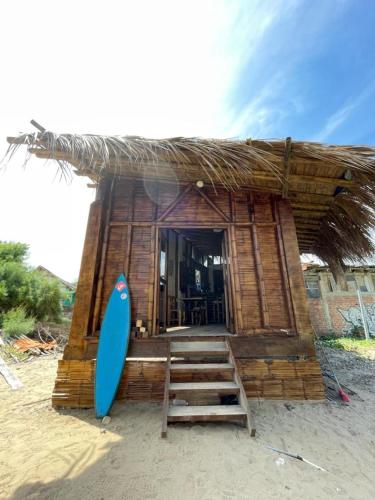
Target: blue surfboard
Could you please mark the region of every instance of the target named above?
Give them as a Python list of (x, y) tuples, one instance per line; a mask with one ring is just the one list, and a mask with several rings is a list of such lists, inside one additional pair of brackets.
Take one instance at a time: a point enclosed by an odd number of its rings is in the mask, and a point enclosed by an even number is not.
[(121, 274), (117, 280), (108, 302), (101, 328), (96, 362), (95, 385), (95, 407), (96, 417), (100, 418), (108, 415), (117, 392), (125, 364), (130, 334), (130, 320), (131, 313), (129, 288), (124, 274)]

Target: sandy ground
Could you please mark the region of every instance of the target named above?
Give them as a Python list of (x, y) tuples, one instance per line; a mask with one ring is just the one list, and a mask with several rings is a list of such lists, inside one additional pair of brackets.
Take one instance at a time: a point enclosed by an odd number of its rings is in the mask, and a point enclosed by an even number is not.
[[(20, 391), (11, 391), (0, 376), (0, 499), (79, 499), (114, 499), (277, 499), (375, 499), (375, 362), (362, 360), (354, 355), (332, 350), (333, 362), (344, 382), (358, 393), (347, 407), (338, 402), (310, 403), (255, 402), (258, 436), (252, 440), (245, 429), (233, 424), (177, 425), (169, 426), (168, 439), (161, 439), (161, 404), (115, 404), (112, 421), (106, 427), (96, 420), (92, 410), (74, 410), (54, 411), (47, 399), (51, 394), (57, 361), (48, 357), (12, 367), (25, 385)], [(267, 445), (297, 453), (328, 470), (323, 472), (299, 461), (272, 452)]]

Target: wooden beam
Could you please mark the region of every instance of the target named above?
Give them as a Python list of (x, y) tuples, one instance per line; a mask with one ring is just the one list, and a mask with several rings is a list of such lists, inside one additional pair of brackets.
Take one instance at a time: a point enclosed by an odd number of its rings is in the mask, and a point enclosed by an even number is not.
[(213, 209), (216, 213), (222, 217), (226, 222), (229, 222), (230, 220), (228, 216), (215, 204), (203, 190), (195, 186), (195, 189), (205, 200)]
[(283, 160), (284, 168), (284, 178), (282, 188), (282, 198), (288, 198), (289, 184), (290, 167), (290, 163), (289, 160), (291, 151), (292, 141), (291, 137), (287, 137), (285, 143), (285, 151)]
[(319, 224), (314, 224), (304, 223), (297, 221), (295, 221), (296, 226), (297, 230), (300, 229), (304, 229), (319, 230)]
[(298, 202), (294, 202), (294, 200), (291, 204), (293, 210), (298, 209), (307, 210), (305, 209), (316, 211), (325, 211), (329, 210), (330, 206), (331, 205), (318, 204), (314, 203)]
[(325, 216), (327, 212), (328, 211), (311, 211), (299, 209), (292, 209), (293, 211), (293, 215), (296, 216), (301, 216), (307, 218), (313, 218), (311, 219), (321, 218)]
[[(352, 188), (357, 185), (355, 181), (331, 177), (315, 176), (309, 175), (289, 174), (289, 189), (291, 189), (290, 184), (301, 183), (317, 185), (321, 184), (326, 185)], [(155, 162), (143, 160), (139, 162), (133, 162), (122, 160), (115, 165), (123, 169), (129, 168), (140, 167), (138, 168), (150, 167), (148, 174), (152, 177), (158, 177), (158, 173), (155, 168), (156, 167), (161, 170), (163, 168), (168, 172), (174, 163), (172, 162), (161, 161)], [(47, 158), (59, 160), (64, 160), (70, 162), (77, 162), (77, 159), (74, 159), (65, 153), (57, 151), (52, 154), (47, 150), (36, 148), (29, 148), (29, 152), (34, 154), (38, 157), (43, 158)], [(262, 170), (254, 170), (249, 175), (249, 181), (254, 180), (263, 180), (269, 182), (274, 182), (280, 185), (281, 180), (276, 174)], [(194, 172), (202, 178), (206, 178), (200, 164), (186, 163), (184, 165), (188, 171)], [(107, 172), (116, 171), (108, 166)], [(103, 162), (98, 158), (97, 162), (101, 164)], [(82, 163), (87, 159), (83, 158)]]
[(276, 230), (276, 235), (279, 253), (280, 265), (281, 270), (283, 279), (283, 286), (284, 296), (286, 301), (288, 313), (289, 323), (290, 326), (294, 331), (295, 327), (295, 321), (290, 291), (290, 285), (287, 267), (286, 263), (285, 250), (281, 230), (280, 223), (280, 219), (278, 206), (278, 202), (273, 197), (273, 208), (274, 218), (277, 223)]
[(193, 185), (189, 184), (176, 198), (167, 208), (163, 213), (159, 216), (158, 221), (163, 221), (174, 209), (190, 191), (193, 187)]

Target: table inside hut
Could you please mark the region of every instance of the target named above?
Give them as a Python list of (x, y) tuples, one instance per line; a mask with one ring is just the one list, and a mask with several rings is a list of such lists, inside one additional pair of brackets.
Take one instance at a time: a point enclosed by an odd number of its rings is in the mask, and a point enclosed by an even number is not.
[(181, 300), (184, 302), (185, 310), (185, 314), (188, 319), (192, 325), (203, 325), (207, 324), (207, 297), (197, 296), (195, 297), (186, 297)]
[(223, 229), (207, 229), (177, 228), (179, 229), (161, 229), (160, 252), (160, 285), (159, 306), (160, 328), (164, 329), (169, 327), (195, 325), (199, 326), (215, 323), (225, 323), (225, 295), (224, 268), (226, 261), (223, 249), (224, 233)]

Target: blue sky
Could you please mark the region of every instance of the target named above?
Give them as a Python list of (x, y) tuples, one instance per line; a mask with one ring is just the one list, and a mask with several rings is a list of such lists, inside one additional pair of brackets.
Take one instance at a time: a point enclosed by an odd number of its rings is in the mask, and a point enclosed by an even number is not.
[[(295, 139), (314, 140), (330, 143), (375, 144), (375, 0), (209, 0), (171, 1), (122, 0), (90, 1), (66, 0), (63, 10), (53, 11), (48, 0), (21, 1), (0, 3), (0, 15), (5, 21), (0, 32), (0, 50), (3, 70), (0, 97), (0, 155), (6, 150), (5, 136), (32, 130), (29, 121), (33, 118), (50, 130), (64, 132), (143, 135), (153, 137), (184, 136), (275, 138), (291, 136)], [(89, 205), (94, 193), (85, 186), (89, 180), (75, 177), (71, 184), (57, 182), (55, 165), (32, 158), (25, 172), (22, 153), (0, 175), (0, 239), (24, 241), (31, 245), (30, 264), (41, 264), (67, 279), (77, 278)]]
[[(244, 117), (239, 128), (233, 130), (241, 135), (275, 137), (290, 135), (297, 139), (339, 143), (375, 143), (375, 122), (373, 118), (375, 107), (375, 2), (368, 0), (346, 1), (316, 0), (301, 2), (284, 2), (282, 8), (278, 10), (258, 46), (256, 56), (251, 55), (237, 74), (236, 82), (229, 94), (230, 109), (234, 117)], [(246, 2), (237, 22), (246, 24)]]

